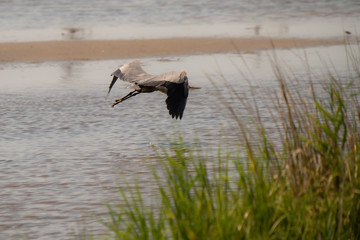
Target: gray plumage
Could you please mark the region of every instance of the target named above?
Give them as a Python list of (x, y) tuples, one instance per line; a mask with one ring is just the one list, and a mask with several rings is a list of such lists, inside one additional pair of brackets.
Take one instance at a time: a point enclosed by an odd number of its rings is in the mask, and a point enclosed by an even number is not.
[(109, 94), (113, 86), (118, 79), (134, 84), (135, 90), (131, 92), (123, 98), (115, 100), (115, 101), (112, 105), (113, 107), (118, 104), (129, 98), (141, 93), (147, 93), (156, 91), (160, 91), (168, 95), (166, 101), (167, 107), (172, 118), (181, 119), (185, 108), (189, 90), (188, 78), (186, 72), (183, 70), (167, 72), (159, 75), (152, 75), (144, 71), (141, 66), (139, 60), (135, 60), (123, 65), (110, 75), (114, 77), (113, 78), (109, 87), (108, 94)]

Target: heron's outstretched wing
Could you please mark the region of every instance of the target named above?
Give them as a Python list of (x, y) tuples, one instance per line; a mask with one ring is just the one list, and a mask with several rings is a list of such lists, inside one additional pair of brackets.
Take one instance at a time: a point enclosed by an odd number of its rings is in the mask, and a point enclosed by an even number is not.
[[(184, 77), (186, 76), (186, 72), (183, 70), (179, 70), (175, 71), (172, 71), (168, 72), (158, 75), (152, 76), (154, 77), (150, 80), (154, 82), (162, 82), (163, 85), (166, 82), (168, 82), (180, 84), (184, 82)], [(142, 81), (145, 83), (150, 82), (150, 81)]]
[(169, 114), (174, 118), (174, 116), (177, 120), (178, 116), (181, 120), (186, 105), (188, 94), (188, 82), (186, 79), (185, 82), (178, 84), (179, 83), (167, 82), (162, 86), (164, 86), (168, 89), (167, 94), (168, 96), (166, 100), (167, 108), (169, 110)]
[(125, 64), (118, 69), (122, 72), (121, 76), (119, 78), (124, 81), (132, 83), (138, 83), (144, 80), (145, 79), (153, 78), (154, 76), (145, 72), (142, 68), (139, 60), (135, 60), (126, 64)]
[(183, 82), (184, 76), (186, 76), (186, 72), (182, 70), (176, 71), (172, 71), (168, 72), (158, 75), (153, 75), (148, 73), (143, 70), (138, 59), (131, 62), (120, 67), (121, 75), (118, 77), (122, 80), (139, 85), (146, 86), (151, 86), (153, 87), (162, 85), (166, 82), (181, 83)]
[(116, 81), (120, 78), (121, 80), (132, 83), (137, 84), (142, 81), (153, 78), (154, 76), (145, 72), (141, 67), (140, 65), (140, 61), (139, 60), (135, 60), (133, 61), (123, 65), (110, 75), (114, 77), (113, 78), (111, 84), (110, 83), (108, 94), (111, 90)]

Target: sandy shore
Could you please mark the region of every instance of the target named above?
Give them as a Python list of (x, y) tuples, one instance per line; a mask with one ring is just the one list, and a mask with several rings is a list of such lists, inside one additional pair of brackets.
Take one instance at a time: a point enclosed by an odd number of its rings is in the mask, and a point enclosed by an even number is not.
[(190, 54), (197, 54), (216, 53), (242, 51), (250, 51), (275, 48), (292, 48), (296, 47), (301, 48), (315, 46), (326, 46), (343, 44), (343, 41), (332, 39), (294, 39), (246, 38), (174, 38), (170, 39), (153, 39), (131, 40), (95, 40), (73, 41), (62, 41), (28, 42), (0, 43), (0, 62), (36, 62), (66, 60), (94, 60), (124, 58), (136, 58), (154, 56), (187, 55)]

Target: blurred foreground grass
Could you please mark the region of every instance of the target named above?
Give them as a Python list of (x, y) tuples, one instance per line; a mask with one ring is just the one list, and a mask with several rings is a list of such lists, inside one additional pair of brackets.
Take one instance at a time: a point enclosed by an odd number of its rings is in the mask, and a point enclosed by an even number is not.
[[(251, 106), (243, 100), (229, 84), (227, 90), (233, 95), (230, 103), (219, 89), (219, 98), (226, 108), (241, 139), (238, 145), (245, 146), (232, 153), (219, 146), (219, 154), (215, 160), (200, 151), (185, 145), (180, 138), (177, 146), (157, 153), (162, 167), (152, 171), (157, 183), (157, 198), (150, 200), (144, 199), (139, 189), (126, 184), (120, 190), (122, 200), (118, 206), (108, 205), (108, 218), (103, 222), (110, 232), (108, 239), (354, 239), (360, 239), (360, 133), (359, 129), (360, 107), (360, 62), (359, 45), (347, 45), (349, 71), (346, 77), (340, 77), (330, 71), (322, 77), (321, 86), (314, 87), (309, 69), (308, 79), (311, 92), (306, 94), (298, 90), (290, 89), (288, 84), (296, 80), (294, 76), (283, 71), (274, 58), (274, 72), (278, 81), (277, 96), (269, 109), (269, 113), (274, 124), (278, 126), (276, 134), (270, 135), (254, 97)], [(252, 130), (239, 112), (237, 105), (245, 104), (252, 117), (251, 123)], [(219, 79), (214, 80), (209, 77), (215, 87)]]

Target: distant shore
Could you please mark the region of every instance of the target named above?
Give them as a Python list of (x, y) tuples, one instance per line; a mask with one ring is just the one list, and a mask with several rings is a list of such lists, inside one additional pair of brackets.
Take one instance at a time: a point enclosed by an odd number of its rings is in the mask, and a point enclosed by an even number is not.
[(38, 62), (51, 61), (74, 60), (96, 60), (126, 58), (135, 58), (155, 56), (188, 55), (233, 52), (242, 52), (260, 50), (264, 50), (274, 48), (301, 48), (317, 46), (323, 46), (340, 45), (345, 43), (338, 39), (310, 39), (290, 38), (286, 39), (262, 38), (171, 38), (169, 39), (146, 39), (124, 40), (85, 40), (63, 41), (25, 42), (0, 43), (0, 62)]

